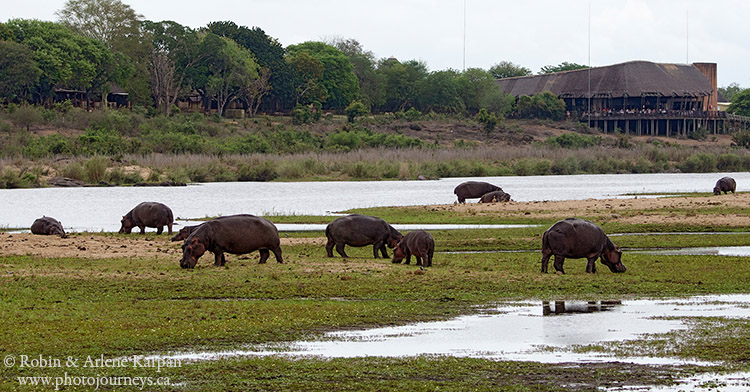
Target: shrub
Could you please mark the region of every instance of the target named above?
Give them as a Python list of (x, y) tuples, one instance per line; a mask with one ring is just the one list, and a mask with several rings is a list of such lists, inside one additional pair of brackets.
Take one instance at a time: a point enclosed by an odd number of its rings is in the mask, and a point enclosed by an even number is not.
[(264, 161), (260, 163), (246, 164), (240, 165), (237, 170), (237, 181), (255, 181), (264, 182), (271, 181), (278, 176), (275, 166), (270, 161)]
[(422, 116), (422, 112), (421, 112), (413, 107), (410, 107), (404, 114), (405, 119), (408, 121), (418, 121)]
[(28, 105), (23, 105), (18, 107), (9, 114), (9, 117), (12, 123), (18, 127), (25, 128), (28, 132), (32, 126), (39, 125), (44, 122), (41, 112), (43, 109)]
[(590, 147), (602, 144), (602, 139), (600, 136), (590, 135), (583, 135), (576, 133), (567, 133), (556, 136), (550, 137), (544, 142), (547, 144), (554, 147), (567, 148), (574, 149)]
[(295, 125), (299, 125), (311, 122), (312, 114), (309, 106), (305, 105), (297, 104), (291, 112), (292, 122)]
[(363, 116), (369, 113), (369, 109), (360, 101), (354, 101), (346, 107), (345, 111), (349, 122), (354, 122), (355, 118), (358, 117)]
[(717, 159), (715, 155), (706, 153), (700, 153), (689, 156), (679, 167), (683, 172), (700, 172), (704, 173), (716, 171), (717, 163)]

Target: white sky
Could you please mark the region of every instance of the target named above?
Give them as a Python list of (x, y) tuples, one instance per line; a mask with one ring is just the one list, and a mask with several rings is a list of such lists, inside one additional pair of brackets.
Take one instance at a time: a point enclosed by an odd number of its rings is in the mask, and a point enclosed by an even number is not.
[[(402, 61), (416, 59), (424, 61), (431, 70), (456, 69), (475, 67), (486, 69), (501, 61), (510, 61), (538, 72), (542, 66), (571, 62), (589, 65), (589, 26), (590, 30), (590, 65), (599, 66), (634, 60), (672, 63), (713, 62), (718, 63), (718, 81), (720, 87), (735, 82), (746, 88), (750, 87), (750, 2), (745, 0), (450, 0), (378, 0), (374, 1), (340, 0), (317, 1), (299, 0), (121, 0), (147, 19), (155, 21), (170, 20), (195, 28), (205, 26), (208, 22), (230, 20), (241, 26), (258, 26), (285, 46), (302, 42), (337, 37), (356, 39), (379, 58), (394, 57)], [(56, 21), (55, 12), (64, 6), (66, 0), (4, 0), (0, 12), (0, 21), (16, 18)], [(465, 46), (464, 41), (464, 3), (465, 7)]]

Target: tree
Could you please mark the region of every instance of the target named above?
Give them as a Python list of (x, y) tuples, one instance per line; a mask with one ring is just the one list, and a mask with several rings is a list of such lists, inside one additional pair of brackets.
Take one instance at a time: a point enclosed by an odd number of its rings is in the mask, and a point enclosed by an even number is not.
[(498, 122), (498, 118), (494, 114), (490, 114), (487, 110), (483, 108), (478, 113), (476, 117), (477, 122), (479, 122), (483, 126), (486, 136), (490, 135), (496, 126)]
[(273, 112), (280, 110), (290, 109), (294, 104), (297, 96), (294, 69), (291, 63), (285, 58), (286, 52), (282, 45), (275, 39), (269, 36), (261, 29), (257, 27), (250, 28), (243, 26), (237, 26), (234, 22), (228, 21), (210, 23), (207, 27), (208, 32), (233, 39), (239, 45), (253, 53), (259, 66), (268, 70), (268, 99), (257, 102), (260, 109)]
[(353, 72), (357, 77), (359, 82), (361, 97), (366, 105), (371, 106), (377, 102), (382, 101), (382, 80), (376, 72), (375, 65), (376, 63), (374, 54), (370, 51), (365, 50), (357, 40), (351, 39), (336, 38), (329, 40), (328, 44), (335, 47), (348, 56), (353, 66)]
[(57, 23), (34, 20), (25, 20), (17, 19), (8, 21), (7, 25), (11, 40), (25, 46), (33, 52), (33, 58), (42, 72), (34, 88), (34, 96), (39, 102), (48, 100), (53, 96), (55, 87), (64, 87), (78, 89), (85, 91), (87, 95), (95, 91), (99, 91), (110, 82), (116, 82), (125, 76), (119, 63), (120, 59), (111, 52), (102, 42), (77, 35), (62, 25)]
[(451, 69), (444, 71), (436, 71), (431, 73), (425, 78), (418, 82), (417, 87), (417, 103), (419, 108), (424, 112), (434, 111), (444, 113), (458, 113), (464, 110), (463, 102), (460, 98), (458, 92), (457, 73)]
[(309, 53), (305, 51), (301, 51), (296, 53), (289, 55), (287, 59), (295, 71), (295, 87), (296, 95), (295, 104), (297, 105), (301, 102), (309, 103), (315, 101), (322, 102), (328, 98), (328, 91), (321, 82), (324, 69), (323, 64)]
[(564, 62), (556, 66), (552, 65), (549, 65), (542, 67), (539, 74), (548, 74), (558, 72), (574, 70), (590, 68), (588, 66), (574, 63)]
[(0, 102), (3, 98), (6, 102), (16, 102), (29, 99), (32, 91), (42, 72), (37, 65), (33, 58), (33, 53), (28, 47), (14, 42), (4, 41), (0, 41)]
[(252, 54), (248, 50), (241, 47), (232, 40), (209, 32), (203, 39), (199, 50), (201, 61), (195, 69), (193, 79), (194, 85), (204, 97), (216, 100), (218, 112), (223, 116), (229, 103), (235, 99), (246, 96), (254, 80), (258, 78), (258, 66)]
[(746, 116), (750, 116), (750, 89), (744, 89), (733, 96), (732, 102), (727, 111), (727, 112), (739, 115)]
[(737, 94), (743, 90), (741, 86), (738, 83), (734, 82), (725, 87), (719, 87), (718, 92), (725, 98), (726, 102), (732, 102), (733, 97)]
[(519, 98), (517, 105), (518, 113), (520, 117), (531, 118), (537, 118), (557, 120), (562, 120), (565, 115), (565, 102), (550, 92), (546, 91), (531, 97), (524, 95)]
[(489, 71), (495, 79), (500, 79), (512, 77), (529, 76), (533, 73), (531, 69), (524, 67), (520, 66), (508, 61), (502, 61), (490, 67)]
[(415, 60), (410, 60), (402, 63), (394, 58), (390, 58), (379, 61), (376, 71), (382, 83), (382, 96), (379, 110), (393, 112), (403, 110), (407, 107), (416, 105), (417, 97), (417, 91), (416, 86), (428, 76), (427, 66), (422, 62)]
[(458, 86), (458, 93), (462, 100), (467, 111), (472, 114), (477, 113), (482, 109), (501, 117), (511, 112), (513, 103), (515, 100), (511, 95), (503, 93), (494, 76), (491, 72), (476, 68), (469, 68), (458, 76), (457, 80)]
[(152, 95), (157, 106), (164, 114), (168, 114), (171, 106), (175, 104), (182, 89), (187, 87), (188, 81), (187, 77), (201, 59), (200, 39), (197, 33), (190, 28), (171, 21), (154, 22), (146, 21), (143, 28), (151, 41), (150, 60), (149, 69), (151, 76), (151, 85)]
[(291, 45), (286, 49), (289, 55), (294, 56), (302, 52), (306, 52), (312, 57), (320, 62), (323, 67), (323, 72), (319, 84), (321, 85), (318, 89), (327, 91), (328, 95), (327, 99), (321, 101), (324, 108), (338, 110), (342, 110), (359, 96), (359, 85), (357, 77), (354, 73), (352, 64), (349, 58), (339, 50), (334, 47), (321, 42), (308, 41), (297, 45)]
[(61, 23), (70, 28), (75, 32), (91, 39), (102, 41), (113, 49), (117, 49), (118, 45), (139, 36), (142, 16), (138, 14), (129, 6), (118, 0), (68, 0), (63, 8), (56, 13)]

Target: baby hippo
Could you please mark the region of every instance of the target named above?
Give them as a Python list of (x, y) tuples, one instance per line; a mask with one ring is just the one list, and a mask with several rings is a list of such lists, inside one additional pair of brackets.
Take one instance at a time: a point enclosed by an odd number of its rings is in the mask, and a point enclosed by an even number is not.
[(413, 254), (416, 258), (418, 266), (428, 267), (432, 266), (432, 261), (434, 250), (434, 240), (430, 233), (423, 230), (418, 230), (407, 233), (394, 248), (394, 255), (392, 261), (394, 263), (399, 263), (406, 257), (406, 264), (410, 264), (411, 257)]

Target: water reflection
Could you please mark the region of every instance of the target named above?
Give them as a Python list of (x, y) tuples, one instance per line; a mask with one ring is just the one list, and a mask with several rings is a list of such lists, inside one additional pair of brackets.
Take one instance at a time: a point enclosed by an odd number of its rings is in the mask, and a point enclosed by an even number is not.
[(691, 317), (717, 317), (750, 318), (750, 294), (693, 297), (684, 299), (601, 301), (592, 302), (558, 301), (543, 302), (540, 310), (539, 303), (518, 302), (498, 306), (493, 312), (459, 317), (450, 320), (355, 331), (342, 331), (327, 333), (322, 340), (297, 342), (290, 345), (251, 346), (242, 350), (219, 352), (187, 353), (172, 355), (168, 358), (191, 360), (214, 360), (225, 357), (277, 355), (335, 357), (362, 357), (369, 356), (400, 357), (424, 355), (443, 355), (501, 360), (532, 361), (551, 363), (625, 361), (643, 364), (707, 364), (674, 358), (631, 357), (619, 358), (600, 352), (577, 353), (571, 350), (578, 346), (635, 339), (646, 334), (657, 334), (686, 329), (685, 319)]
[(622, 305), (622, 301), (590, 301), (586, 302), (582, 301), (556, 301), (552, 302), (546, 301), (542, 301), (542, 314), (546, 316), (566, 314), (589, 313), (608, 311), (613, 310), (617, 305)]

